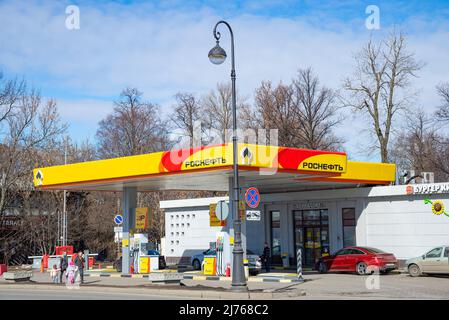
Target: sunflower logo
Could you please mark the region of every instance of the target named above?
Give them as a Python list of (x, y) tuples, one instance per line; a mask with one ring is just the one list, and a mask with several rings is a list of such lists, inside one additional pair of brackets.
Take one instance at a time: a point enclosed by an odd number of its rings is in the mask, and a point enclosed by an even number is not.
[(425, 204), (430, 204), (432, 209), (432, 212), (436, 215), (440, 215), (444, 213), (447, 216), (449, 216), (449, 212), (448, 214), (445, 210), (444, 203), (440, 200), (430, 201), (432, 200), (426, 199), (424, 201)]
[(438, 200), (437, 200), (432, 203), (432, 210), (434, 214), (439, 215), (443, 213), (444, 213), (444, 205), (442, 201)]

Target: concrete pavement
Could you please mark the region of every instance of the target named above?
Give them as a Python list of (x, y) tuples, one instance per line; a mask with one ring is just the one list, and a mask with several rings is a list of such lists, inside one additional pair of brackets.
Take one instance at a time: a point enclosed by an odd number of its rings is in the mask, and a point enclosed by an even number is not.
[[(24, 297), (28, 297), (27, 290), (34, 290), (67, 291), (74, 292), (77, 297), (79, 290), (91, 292), (110, 292), (114, 290), (136, 294), (148, 295), (151, 297), (160, 295), (165, 296), (167, 295), (180, 298), (211, 299), (288, 299), (303, 294), (300, 289), (289, 287), (288, 284), (277, 282), (268, 283), (260, 282), (248, 283), (248, 292), (244, 293), (235, 293), (230, 291), (230, 282), (218, 281), (209, 281), (183, 280), (181, 285), (162, 285), (152, 284), (145, 278), (100, 277), (85, 277), (85, 283), (78, 289), (67, 289), (64, 284), (52, 284), (48, 273), (35, 272), (30, 282), (24, 283), (16, 283), (0, 279), (0, 300), (2, 290), (13, 290), (15, 295), (20, 290), (24, 290)], [(101, 293), (100, 298), (105, 298)]]
[(157, 294), (153, 292), (139, 292), (139, 290), (134, 289), (126, 291), (125, 289), (117, 290), (98, 290), (103, 288), (89, 289), (83, 288), (70, 290), (60, 287), (43, 286), (30, 288), (30, 286), (23, 285), (5, 286), (0, 285), (0, 299), (3, 300), (119, 300), (161, 300), (194, 299), (194, 298)]

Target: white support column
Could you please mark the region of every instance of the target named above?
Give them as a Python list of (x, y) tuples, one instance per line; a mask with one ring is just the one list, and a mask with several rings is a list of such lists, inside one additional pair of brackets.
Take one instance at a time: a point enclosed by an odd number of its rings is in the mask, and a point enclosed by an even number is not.
[(130, 235), (129, 233), (134, 224), (133, 217), (133, 211), (137, 205), (137, 187), (124, 187), (122, 193), (123, 223), (123, 240), (125, 245), (122, 245), (122, 274), (126, 275), (130, 274), (130, 252), (129, 245)]

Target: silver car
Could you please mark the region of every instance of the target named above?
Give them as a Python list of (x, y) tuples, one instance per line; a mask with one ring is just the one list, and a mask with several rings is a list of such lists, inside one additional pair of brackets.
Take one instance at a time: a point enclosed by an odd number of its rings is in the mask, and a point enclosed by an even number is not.
[(425, 274), (449, 274), (449, 245), (442, 245), (431, 250), (419, 257), (413, 258), (406, 261), (406, 267), (409, 273), (412, 277), (416, 277)]

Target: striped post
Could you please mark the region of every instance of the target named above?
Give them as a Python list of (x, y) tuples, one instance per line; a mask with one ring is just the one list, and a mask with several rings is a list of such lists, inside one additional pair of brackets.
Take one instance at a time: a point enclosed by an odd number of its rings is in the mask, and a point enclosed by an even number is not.
[(299, 248), (297, 251), (297, 268), (298, 280), (304, 280), (302, 274), (302, 250)]

